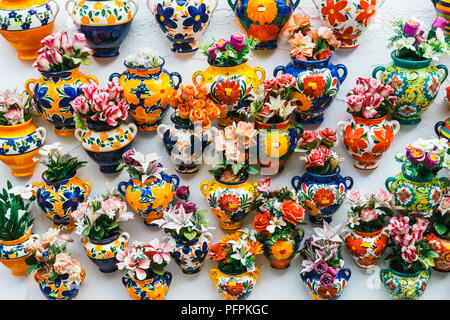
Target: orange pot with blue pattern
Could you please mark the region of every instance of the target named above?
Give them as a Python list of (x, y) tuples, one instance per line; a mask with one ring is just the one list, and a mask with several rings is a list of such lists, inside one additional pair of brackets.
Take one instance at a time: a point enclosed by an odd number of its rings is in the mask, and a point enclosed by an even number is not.
[(49, 280), (48, 277), (44, 277), (39, 274), (39, 272), (34, 272), (34, 279), (38, 284), (39, 288), (45, 297), (49, 300), (72, 300), (76, 298), (80, 290), (85, 278), (86, 273), (84, 269), (82, 269), (80, 275), (74, 280), (69, 280), (67, 275), (61, 276), (55, 280)]
[(444, 121), (441, 121), (435, 124), (435, 131), (438, 137), (447, 139), (448, 142), (446, 143), (450, 144), (450, 118), (448, 118)]
[(18, 239), (8, 241), (0, 240), (0, 262), (11, 271), (12, 276), (25, 276), (27, 269), (28, 271), (29, 266), (24, 260), (31, 255), (25, 251), (29, 243), (33, 241), (34, 236), (31, 235), (31, 228), (24, 236)]
[(125, 276), (122, 278), (122, 282), (126, 288), (126, 289), (132, 300), (164, 300), (170, 285), (172, 281), (172, 274), (166, 271), (162, 276), (156, 275), (152, 278), (144, 280), (135, 280)]

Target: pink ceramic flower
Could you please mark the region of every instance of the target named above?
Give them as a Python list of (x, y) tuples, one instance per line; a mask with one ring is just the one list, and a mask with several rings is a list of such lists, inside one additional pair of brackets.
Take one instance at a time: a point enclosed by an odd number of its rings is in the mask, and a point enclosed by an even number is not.
[(409, 263), (413, 263), (414, 262), (418, 259), (417, 250), (414, 246), (410, 246), (412, 247), (402, 247), (401, 252), (402, 250), (402, 259)]
[(260, 192), (265, 192), (270, 190), (270, 187), (271, 177), (267, 177), (267, 178), (259, 180), (256, 189)]
[(123, 251), (119, 251), (116, 256), (117, 260), (119, 261), (117, 265), (119, 269), (126, 272), (131, 274), (132, 276), (135, 275), (138, 280), (145, 280), (147, 276), (146, 270), (150, 268), (150, 261), (140, 248), (139, 250), (135, 247), (128, 247)]
[(172, 246), (167, 242), (162, 242), (162, 243), (157, 239), (155, 239), (149, 242), (149, 243), (151, 250), (155, 252), (153, 256), (153, 261), (158, 264), (162, 264), (164, 261), (169, 264), (170, 260), (170, 254), (173, 250)]
[(405, 216), (400, 217), (396, 216), (396, 217), (391, 218), (390, 222), (387, 228), (389, 231), (390, 235), (403, 235), (409, 233), (410, 228), (409, 223), (409, 217), (405, 217)]
[(360, 216), (361, 220), (361, 221), (365, 222), (369, 222), (375, 220), (378, 216), (378, 215), (375, 210), (366, 208), (366, 209), (361, 210)]
[(86, 47), (86, 38), (84, 34), (80, 33), (75, 33), (74, 36), (72, 44), (73, 48), (76, 49), (80, 50)]
[(66, 253), (58, 253), (60, 254), (56, 255), (55, 261), (53, 267), (56, 273), (60, 275), (64, 275), (69, 273), (70, 269), (75, 265), (75, 261), (74, 260), (71, 256)]
[(411, 36), (415, 36), (418, 32), (418, 31), (420, 24), (419, 22), (411, 20), (407, 21), (406, 20), (405, 25), (403, 31), (406, 35)]
[(87, 99), (83, 96), (81, 95), (77, 97), (70, 103), (74, 110), (74, 112), (75, 114), (80, 113), (84, 115), (89, 111), (89, 105)]
[(359, 205), (363, 203), (364, 202), (364, 198), (360, 191), (356, 190), (350, 190), (347, 194), (347, 202), (351, 204), (352, 205)]
[(393, 196), (392, 195), (392, 194), (380, 188), (374, 195), (374, 200), (379, 204), (386, 207), (389, 207)]
[(432, 25), (433, 29), (440, 29), (444, 30), (448, 23), (448, 22), (445, 18), (437, 16), (435, 20)]
[(93, 97), (98, 91), (98, 86), (95, 82), (91, 82), (87, 84), (85, 84), (82, 86), (81, 87), (82, 94), (89, 100), (93, 99)]
[(444, 196), (441, 201), (438, 210), (443, 214), (445, 214), (449, 212), (450, 210), (450, 196)]

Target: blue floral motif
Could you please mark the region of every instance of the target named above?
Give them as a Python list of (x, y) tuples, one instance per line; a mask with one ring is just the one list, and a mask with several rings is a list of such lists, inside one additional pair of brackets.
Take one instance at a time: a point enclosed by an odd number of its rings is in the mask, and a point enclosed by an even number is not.
[(60, 100), (59, 105), (60, 108), (70, 108), (71, 111), (72, 109), (72, 105), (71, 107), (70, 102), (76, 98), (77, 96), (81, 94), (81, 88), (78, 86), (76, 87), (72, 85), (64, 85), (63, 88), (64, 93), (66, 96)]
[(157, 4), (157, 11), (155, 15), (155, 17), (161, 28), (163, 32), (167, 32), (167, 27), (173, 29), (177, 27), (177, 24), (170, 18), (173, 16), (174, 12), (174, 8), (172, 7), (164, 8), (161, 4)]
[(276, 0), (277, 10), (278, 8), (278, 13), (282, 14), (285, 17), (290, 17), (291, 13), (292, 15), (293, 8), (291, 5), (291, 1), (289, 0)]
[(198, 32), (202, 29), (202, 25), (208, 22), (209, 18), (208, 14), (206, 14), (206, 6), (203, 2), (198, 8), (191, 6), (188, 7), (188, 11), (190, 15), (190, 17), (185, 20), (184, 19), (183, 25), (187, 27), (193, 26), (193, 30), (194, 32)]
[(182, 6), (184, 6), (187, 2), (187, 0), (176, 0), (177, 5)]
[(201, 248), (196, 250), (195, 249), (194, 255), (195, 253), (195, 258), (192, 259), (192, 262), (195, 263), (201, 263), (205, 260), (209, 250), (208, 249), (208, 243), (205, 241), (204, 241)]
[(28, 148), (26, 147), (28, 146), (23, 145), (21, 146), (20, 146), (18, 150), (20, 154), (22, 154), (26, 153)]
[(36, 13), (36, 11), (32, 9), (31, 8), (28, 12), (29, 15), (35, 15)]
[(8, 15), (9, 18), (16, 18), (17, 14), (15, 11), (11, 11)]
[(30, 135), (24, 140), (29, 143), (33, 143), (34, 139), (32, 135)]
[(6, 150), (4, 148), (0, 148), (0, 155), (5, 155), (6, 154)]
[(7, 141), (7, 145), (11, 146), (12, 148), (15, 144), (15, 143), (14, 139), (8, 139)]
[(48, 191), (41, 192), (40, 188), (37, 193), (37, 201), (39, 206), (43, 211), (44, 213), (48, 213), (48, 212), (53, 210), (54, 206), (53, 205), (49, 200), (51, 196), (51, 193)]
[(44, 26), (48, 24), (48, 20), (49, 19), (45, 18), (41, 20), (40, 19), (42, 26)]
[(51, 109), (51, 103), (47, 100), (45, 99), (49, 88), (43, 85), (36, 84), (36, 86), (34, 92), (34, 100), (35, 100), (38, 111), (42, 113), (42, 108), (47, 109)]
[(80, 187), (76, 187), (72, 190), (67, 190), (63, 192), (64, 198), (67, 200), (63, 203), (62, 207), (64, 213), (71, 212), (75, 211), (80, 203), (84, 201), (85, 196)]
[(434, 100), (437, 95), (439, 91), (440, 85), (440, 81), (439, 76), (435, 73), (430, 73), (427, 78), (426, 78), (423, 92), (425, 97), (430, 101)]
[(385, 83), (393, 88), (394, 88), (395, 92), (394, 94), (399, 98), (401, 98), (404, 94), (405, 93), (408, 86), (409, 85), (407, 77), (402, 73), (396, 72), (392, 72), (394, 73), (389, 74), (384, 81)]
[(177, 34), (173, 37), (167, 36), (167, 37), (173, 44), (172, 51), (177, 52), (188, 52), (193, 50), (193, 49), (190, 43), (194, 41), (194, 39), (192, 38), (187, 38), (182, 34)]

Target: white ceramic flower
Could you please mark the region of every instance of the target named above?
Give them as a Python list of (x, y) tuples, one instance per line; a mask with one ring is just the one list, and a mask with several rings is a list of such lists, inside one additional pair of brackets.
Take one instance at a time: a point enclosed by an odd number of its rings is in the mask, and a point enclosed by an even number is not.
[(270, 233), (274, 233), (277, 228), (281, 228), (280, 229), (285, 226), (286, 226), (286, 222), (282, 218), (274, 217), (275, 218), (271, 220), (270, 223), (266, 228), (269, 232)]
[(39, 154), (42, 156), (50, 158), (54, 156), (61, 155), (63, 151), (62, 145), (61, 144), (57, 142), (49, 145), (45, 145), (39, 150)]
[(16, 196), (20, 196), (23, 200), (29, 200), (33, 195), (32, 191), (32, 187), (28, 186), (17, 186), (12, 188), (8, 191), (12, 194)]

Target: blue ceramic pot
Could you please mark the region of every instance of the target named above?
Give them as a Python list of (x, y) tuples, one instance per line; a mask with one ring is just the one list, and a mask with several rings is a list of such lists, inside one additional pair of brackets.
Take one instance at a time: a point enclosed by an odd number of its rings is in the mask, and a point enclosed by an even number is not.
[(338, 271), (335, 279), (332, 285), (325, 287), (322, 285), (320, 280), (323, 274), (320, 274), (314, 270), (307, 272), (301, 272), (300, 275), (301, 279), (305, 285), (306, 289), (310, 295), (314, 300), (334, 300), (338, 299), (347, 285), (349, 280), (351, 276), (351, 270), (348, 268), (343, 268)]

